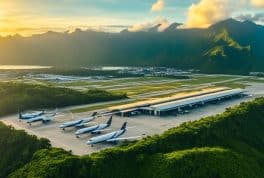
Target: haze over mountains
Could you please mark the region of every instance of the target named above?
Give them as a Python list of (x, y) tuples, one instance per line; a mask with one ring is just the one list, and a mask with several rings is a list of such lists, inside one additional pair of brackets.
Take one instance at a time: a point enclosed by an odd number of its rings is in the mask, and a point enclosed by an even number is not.
[(214, 73), (247, 73), (251, 71), (264, 71), (264, 54), (263, 50), (264, 38), (264, 26), (256, 24), (250, 21), (239, 22), (233, 19), (229, 19), (217, 23), (206, 29), (185, 29), (177, 28), (182, 24), (174, 23), (160, 33), (159, 29), (159, 25), (154, 26), (141, 32), (129, 32), (127, 29), (119, 33), (112, 33), (76, 30), (74, 33), (63, 33), (49, 32), (39, 35), (35, 35), (31, 37), (22, 37), (18, 35), (11, 37), (6, 37), (0, 38), (0, 64), (15, 64), (68, 66), (112, 65), (151, 66), (163, 66), (176, 67), (186, 69), (198, 69), (203, 72)]

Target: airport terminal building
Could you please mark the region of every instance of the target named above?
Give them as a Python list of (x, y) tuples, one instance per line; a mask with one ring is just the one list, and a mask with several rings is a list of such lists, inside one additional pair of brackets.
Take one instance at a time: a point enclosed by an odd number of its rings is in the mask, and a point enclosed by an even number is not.
[(178, 114), (188, 112), (188, 110), (203, 106), (203, 105), (211, 103), (215, 103), (230, 99), (237, 97), (241, 97), (245, 95), (245, 90), (241, 89), (214, 88), (216, 89), (210, 89), (202, 91), (176, 95), (169, 97), (162, 98), (150, 100), (114, 107), (109, 108), (110, 112), (114, 112), (124, 117), (127, 117), (139, 114), (153, 115), (157, 116), (161, 116), (173, 114)]

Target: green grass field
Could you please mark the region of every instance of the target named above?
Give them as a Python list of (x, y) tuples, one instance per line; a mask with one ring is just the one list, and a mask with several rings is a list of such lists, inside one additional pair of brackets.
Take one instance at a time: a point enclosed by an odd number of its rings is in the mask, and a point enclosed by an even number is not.
[[(236, 79), (236, 77), (222, 76), (212, 76), (214, 77), (209, 76), (210, 77), (206, 76), (202, 77), (195, 77), (189, 80), (174, 80), (176, 81), (171, 80), (166, 83), (158, 84), (152, 84), (154, 83), (147, 84), (140, 86), (132, 86), (128, 88), (122, 89), (117, 88), (112, 91), (121, 91), (127, 93), (128, 96), (132, 97), (132, 96), (146, 93), (155, 92), (166, 90), (171, 90), (182, 89), (180, 88), (189, 86), (190, 88), (196, 85), (207, 84), (213, 83), (216, 82), (222, 82), (233, 79)], [(224, 83), (222, 86), (226, 86)], [(220, 83), (218, 86), (220, 85), (221, 87)], [(231, 85), (229, 84), (228, 84), (229, 86)]]
[(185, 87), (197, 85), (208, 84), (216, 82), (222, 82), (238, 78), (235, 76), (216, 76), (200, 75), (198, 76), (192, 76), (191, 79), (181, 79), (183, 80), (161, 77), (142, 77), (124, 78), (108, 80), (101, 80), (81, 81), (77, 81), (64, 83), (60, 83), (42, 82), (51, 85), (55, 85), (69, 88), (78, 90), (97, 89), (101, 89), (119, 92), (125, 92), (129, 97), (141, 94), (159, 91), (168, 90), (180, 89), (181, 87)]

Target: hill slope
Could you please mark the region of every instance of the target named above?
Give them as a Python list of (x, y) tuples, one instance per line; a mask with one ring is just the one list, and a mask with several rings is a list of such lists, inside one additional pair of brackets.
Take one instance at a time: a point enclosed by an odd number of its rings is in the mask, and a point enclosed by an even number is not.
[[(221, 57), (225, 58), (226, 57), (230, 57), (230, 55), (226, 53), (228, 52), (235, 51), (239, 51), (250, 52), (250, 46), (247, 46), (243, 47), (237, 42), (233, 39), (231, 38), (227, 30), (225, 29), (223, 29), (223, 31), (216, 35), (215, 36), (213, 42), (214, 47), (211, 48), (213, 49), (208, 50), (208, 51), (205, 55), (209, 57)], [(248, 54), (247, 56), (249, 56)], [(245, 54), (246, 56), (246, 53)]]
[(110, 178), (127, 177), (207, 177), (228, 177), (232, 178), (249, 177), (263, 177), (264, 173), (264, 108), (264, 98), (259, 98), (252, 102), (244, 103), (234, 108), (228, 110), (223, 114), (212, 117), (208, 117), (201, 120), (183, 124), (179, 127), (168, 130), (164, 134), (147, 138), (136, 143), (110, 149), (88, 156), (81, 157), (73, 156), (71, 154), (60, 149), (46, 149), (36, 152), (32, 160), (22, 168), (14, 172), (10, 177), (106, 177)]
[(206, 61), (203, 70), (211, 71), (213, 74), (213, 71), (219, 71), (219, 66), (223, 67), (224, 68), (226, 73), (231, 73), (235, 71), (238, 73), (242, 73), (245, 71), (249, 71), (253, 69), (254, 63), (254, 58), (252, 55), (251, 47), (250, 45), (246, 46), (243, 46), (236, 41), (230, 36), (229, 32), (225, 29), (223, 29), (223, 30), (214, 35), (212, 35), (212, 41), (209, 48), (205, 53), (204, 56)]

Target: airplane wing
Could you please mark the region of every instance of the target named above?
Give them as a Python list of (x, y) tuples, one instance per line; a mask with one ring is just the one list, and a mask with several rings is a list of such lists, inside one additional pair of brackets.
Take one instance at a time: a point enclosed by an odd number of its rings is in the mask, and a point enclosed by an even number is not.
[(101, 129), (99, 130), (100, 129), (92, 131), (92, 133), (100, 133), (106, 131), (113, 130), (111, 129)]
[(78, 124), (74, 127), (84, 127), (88, 125), (94, 124), (96, 122), (87, 122), (85, 123)]
[(30, 114), (41, 113), (43, 111), (37, 110), (30, 110), (26, 113)]
[(50, 121), (55, 119), (55, 117), (47, 117), (42, 119), (44, 120), (42, 121)]
[(55, 114), (50, 114), (52, 115), (44, 115), (43, 117), (39, 117), (44, 121), (47, 121), (54, 120), (56, 116)]
[(54, 116), (55, 118), (62, 117), (63, 117), (67, 114), (61, 114), (60, 115), (56, 115)]
[(105, 141), (107, 142), (111, 142), (121, 141), (125, 140), (123, 141), (128, 140), (135, 140), (139, 138), (141, 138), (141, 136), (137, 136), (133, 137), (129, 137), (115, 138), (107, 140)]

